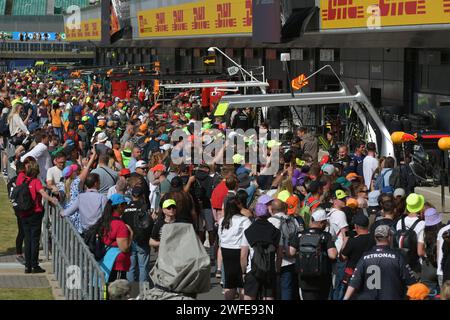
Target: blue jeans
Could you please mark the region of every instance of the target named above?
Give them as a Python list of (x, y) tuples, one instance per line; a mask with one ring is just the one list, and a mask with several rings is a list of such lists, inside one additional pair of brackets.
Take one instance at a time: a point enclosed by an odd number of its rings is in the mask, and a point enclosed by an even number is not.
[(298, 279), (296, 271), (296, 263), (287, 266), (281, 267), (280, 278), (280, 300), (299, 300), (298, 291), (299, 290), (298, 283)]
[(132, 243), (131, 259), (131, 263), (130, 268), (127, 274), (127, 279), (129, 282), (133, 282), (137, 281), (142, 282), (149, 281), (150, 261), (150, 247), (141, 247), (135, 242)]
[(63, 132), (62, 128), (59, 128), (53, 127), (54, 134), (58, 137), (59, 141), (62, 142), (63, 140)]
[(346, 288), (347, 286), (343, 283), (345, 272), (345, 268), (347, 264), (346, 262), (338, 261), (335, 265), (335, 274), (334, 287), (331, 291), (331, 300), (343, 300), (345, 293)]

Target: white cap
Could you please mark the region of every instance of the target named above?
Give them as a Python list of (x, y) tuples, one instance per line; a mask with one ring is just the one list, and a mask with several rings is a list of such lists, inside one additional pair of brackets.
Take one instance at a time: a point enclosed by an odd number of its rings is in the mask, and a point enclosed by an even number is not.
[(318, 209), (314, 211), (311, 216), (314, 221), (317, 222), (328, 220), (327, 215), (324, 209)]
[(147, 168), (148, 166), (149, 165), (145, 162), (146, 161), (141, 160), (137, 161), (137, 162), (135, 167), (138, 168)]
[(166, 151), (171, 149), (172, 147), (172, 145), (170, 144), (165, 144), (159, 148), (162, 149), (160, 150)]
[(394, 197), (404, 197), (406, 194), (405, 190), (402, 188), (399, 188), (395, 189), (395, 190), (393, 194)]

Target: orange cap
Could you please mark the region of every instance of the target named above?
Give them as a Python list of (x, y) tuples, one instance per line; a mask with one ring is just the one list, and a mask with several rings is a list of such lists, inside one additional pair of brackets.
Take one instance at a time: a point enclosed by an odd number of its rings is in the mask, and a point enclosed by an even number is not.
[(106, 120), (99, 120), (98, 125), (100, 127), (107, 125), (106, 124)]
[(85, 129), (84, 128), (84, 125), (80, 124), (79, 126), (78, 124), (78, 129), (81, 130)]
[(148, 125), (145, 123), (144, 123), (140, 125), (139, 130), (139, 131), (144, 132), (146, 132), (148, 129)]
[(350, 181), (354, 180), (358, 178), (360, 178), (360, 176), (355, 173), (351, 172), (353, 173), (349, 173), (346, 177), (347, 180)]
[(348, 198), (347, 202), (346, 203), (347, 206), (353, 209), (356, 209), (358, 206), (358, 201), (356, 199), (352, 198)]
[(299, 198), (296, 196), (295, 195), (291, 195), (286, 201), (287, 207), (287, 212), (289, 215), (293, 215), (296, 214), (298, 205), (299, 203)]

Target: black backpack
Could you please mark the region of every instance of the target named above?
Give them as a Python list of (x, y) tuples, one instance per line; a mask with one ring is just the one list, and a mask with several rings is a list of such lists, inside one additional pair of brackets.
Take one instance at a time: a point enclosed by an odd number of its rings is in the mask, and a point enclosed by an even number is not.
[(414, 174), (410, 168), (408, 167), (410, 166), (401, 165), (401, 166), (394, 168), (392, 173), (389, 179), (389, 184), (395, 189), (400, 188), (404, 188), (407, 194), (411, 193), (413, 190), (416, 184), (416, 180)]
[(295, 218), (292, 216), (282, 217), (274, 216), (272, 217), (280, 220), (280, 225), (281, 237), (283, 244), (284, 247), (288, 246), (290, 240), (292, 236), (296, 236), (297, 237), (300, 231), (299, 228), (295, 222)]
[(401, 252), (410, 266), (413, 267), (417, 265), (419, 261), (419, 258), (417, 253), (417, 249), (418, 241), (416, 232), (414, 230), (417, 225), (421, 220), (418, 217), (417, 219), (410, 228), (407, 228), (405, 224), (405, 216), (401, 220), (401, 229), (396, 231), (394, 237), (394, 248), (400, 249)]
[(268, 283), (272, 277), (276, 274), (275, 265), (275, 259), (276, 247), (272, 243), (262, 242), (257, 242), (253, 247), (254, 253), (251, 262), (251, 272), (258, 281), (260, 283)]
[(299, 270), (300, 276), (307, 277), (319, 277), (325, 274), (326, 270), (325, 260), (326, 256), (326, 252), (323, 252), (322, 248), (323, 238), (324, 240), (323, 234), (317, 233), (305, 233), (300, 236), (299, 243)]
[[(102, 218), (96, 224), (92, 226), (83, 233), (83, 237), (86, 244), (91, 252), (94, 256), (97, 262), (98, 261), (102, 260), (110, 246), (106, 246), (103, 241)], [(112, 220), (121, 220), (120, 218), (112, 217)]]
[(33, 208), (34, 204), (31, 193), (29, 188), (29, 184), (32, 180), (24, 180), (24, 182), (18, 186), (13, 187), (11, 192), (10, 197), (12, 204), (12, 206), (16, 214), (17, 214), (29, 211)]
[(0, 120), (0, 136), (7, 137), (11, 136), (10, 135), (9, 126), (7, 120), (7, 114), (3, 116), (2, 116)]

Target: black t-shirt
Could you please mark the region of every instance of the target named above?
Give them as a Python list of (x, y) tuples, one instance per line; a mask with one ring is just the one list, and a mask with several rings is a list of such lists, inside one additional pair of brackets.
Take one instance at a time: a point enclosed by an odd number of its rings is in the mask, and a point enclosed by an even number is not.
[[(137, 200), (139, 201), (133, 201), (128, 205), (123, 214), (122, 219), (126, 224), (130, 226), (133, 231), (134, 235), (134, 239), (140, 247), (148, 247), (150, 238), (154, 224), (152, 219), (151, 219), (147, 204), (143, 201)], [(148, 228), (142, 228), (138, 226), (139, 221), (136, 216), (146, 216), (148, 220)]]
[[(326, 272), (326, 276), (316, 277), (303, 277), (299, 272), (299, 285), (303, 290), (314, 291), (325, 291), (331, 287), (332, 281), (332, 265), (331, 267), (332, 260), (328, 258), (325, 261), (326, 265), (324, 269)], [(294, 247), (298, 252), (300, 245), (300, 239), (303, 235), (308, 234), (319, 234), (323, 237), (320, 243), (321, 247), (321, 252), (328, 257), (328, 249), (335, 248), (335, 244), (330, 233), (317, 228), (309, 228), (301, 232), (300, 232), (298, 236), (292, 236), (289, 242), (289, 246)]]
[(356, 297), (359, 300), (405, 300), (407, 287), (417, 282), (409, 266), (399, 250), (391, 249), (387, 246), (376, 246), (371, 250), (364, 254), (358, 263), (351, 279), (349, 285), (357, 290)]
[(255, 244), (259, 242), (272, 243), (276, 248), (280, 244), (281, 232), (275, 227), (266, 219), (256, 219), (244, 232), (246, 238), (251, 248), (256, 245)]
[(349, 239), (346, 244), (341, 253), (348, 258), (347, 264), (347, 268), (355, 268), (359, 260), (366, 251), (368, 251), (372, 248), (371, 244), (372, 244), (371, 238), (374, 237), (370, 234), (360, 235)]
[(235, 129), (242, 129), (245, 131), (249, 128), (250, 124), (250, 120), (248, 116), (245, 112), (241, 111), (239, 111), (235, 116), (233, 120), (232, 127)]

